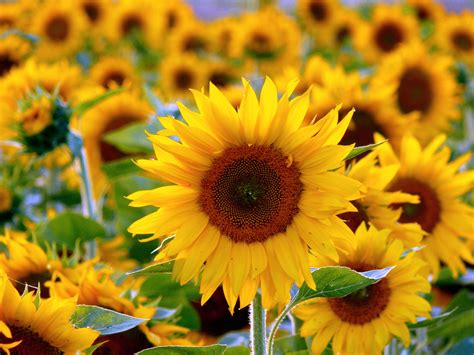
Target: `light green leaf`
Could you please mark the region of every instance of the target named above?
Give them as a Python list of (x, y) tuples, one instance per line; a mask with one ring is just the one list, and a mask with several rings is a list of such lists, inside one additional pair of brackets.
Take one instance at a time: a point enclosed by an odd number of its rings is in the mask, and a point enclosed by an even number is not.
[(124, 90), (123, 86), (115, 89), (106, 92), (94, 98), (80, 103), (73, 109), (76, 114), (80, 117), (87, 111), (95, 106), (101, 102), (107, 99), (112, 96), (116, 95), (122, 92)]
[(429, 327), (433, 326), (439, 323), (440, 322), (444, 321), (449, 317), (455, 312), (455, 309), (448, 312), (442, 314), (438, 316), (423, 320), (416, 323), (408, 323), (407, 325), (409, 329), (415, 329)]
[(142, 275), (149, 275), (167, 273), (171, 273), (173, 268), (174, 262), (174, 260), (173, 260), (161, 263), (152, 265), (135, 271), (128, 272), (127, 275), (135, 275), (133, 276)]
[(304, 338), (297, 336), (287, 336), (285, 337), (279, 338), (275, 341), (274, 350), (274, 355), (284, 355), (290, 352), (307, 351), (307, 346)]
[(157, 126), (144, 123), (138, 123), (136, 124), (132, 124), (106, 134), (104, 138), (105, 141), (125, 153), (146, 153), (150, 154), (153, 153), (153, 148), (151, 143), (146, 137), (145, 130), (153, 133), (157, 130)]
[(109, 163), (102, 165), (101, 170), (106, 174), (109, 179), (116, 179), (119, 177), (129, 175), (135, 175), (139, 174), (144, 171), (138, 167), (129, 157), (122, 159), (113, 161)]
[(350, 160), (366, 152), (370, 151), (384, 143), (388, 141), (389, 140), (385, 140), (377, 143), (366, 145), (367, 146), (354, 147), (352, 150), (345, 159), (346, 160)]
[(227, 346), (223, 345), (216, 344), (216, 345), (205, 346), (201, 347), (197, 346), (160, 346), (152, 348), (146, 349), (137, 353), (141, 355), (204, 355), (221, 355), (225, 353)]
[(78, 305), (71, 318), (71, 323), (78, 328), (90, 328), (99, 331), (103, 335), (109, 335), (123, 332), (133, 328), (148, 320), (146, 319), (134, 317), (111, 310), (96, 306), (86, 305)]
[(48, 221), (39, 225), (36, 230), (36, 234), (42, 239), (51, 243), (55, 243), (61, 245), (66, 245), (70, 250), (74, 249), (77, 240), (86, 241), (96, 238), (100, 238), (106, 236), (106, 231), (102, 225), (91, 219), (73, 212), (65, 212), (60, 214)]
[(242, 346), (238, 346), (234, 347), (230, 347), (226, 349), (225, 348), (224, 355), (250, 355), (250, 349), (246, 347)]

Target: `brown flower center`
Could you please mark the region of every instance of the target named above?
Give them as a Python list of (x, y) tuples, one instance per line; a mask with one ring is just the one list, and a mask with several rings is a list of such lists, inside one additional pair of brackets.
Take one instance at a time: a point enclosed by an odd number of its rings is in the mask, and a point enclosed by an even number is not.
[(471, 36), (467, 33), (461, 30), (457, 30), (459, 31), (454, 32), (451, 37), (452, 42), (457, 49), (464, 51), (471, 51), (474, 47), (474, 40), (472, 36)]
[(91, 23), (95, 23), (101, 16), (101, 10), (99, 4), (95, 1), (89, 1), (82, 4), (82, 7), (84, 11)]
[(342, 44), (347, 40), (349, 39), (351, 35), (351, 31), (350, 27), (346, 25), (343, 25), (339, 27), (336, 32), (336, 41), (338, 44)]
[(233, 78), (229, 73), (222, 71), (215, 71), (211, 73), (209, 80), (211, 82), (215, 85), (219, 87), (224, 87), (228, 85), (232, 82)]
[(414, 9), (418, 19), (422, 21), (429, 20), (431, 19), (430, 12), (426, 7), (420, 4), (417, 4)]
[[(353, 126), (348, 129), (342, 139), (340, 144), (345, 144), (347, 145), (355, 143), (358, 146), (366, 145), (374, 143), (374, 133), (378, 132), (384, 134), (384, 129), (376, 120), (374, 114), (370, 111), (364, 108), (356, 108), (352, 118)], [(346, 109), (345, 110), (341, 110), (340, 115), (341, 119), (350, 111)]]
[(136, 14), (128, 14), (123, 20), (121, 24), (121, 31), (124, 37), (130, 34), (134, 31), (142, 31), (144, 25), (142, 21), (141, 17)]
[(436, 193), (431, 187), (424, 183), (412, 178), (403, 178), (398, 180), (390, 187), (390, 191), (400, 191), (419, 196), (420, 202), (419, 204), (411, 204), (407, 203), (403, 204), (396, 204), (391, 207), (397, 208), (402, 207), (403, 212), (398, 222), (407, 223), (411, 223), (415, 222), (419, 224), (425, 232), (431, 233), (440, 220), (441, 214), (441, 204)]
[(166, 20), (167, 29), (170, 30), (177, 26), (178, 21), (178, 18), (175, 12), (173, 11), (168, 11), (168, 12), (166, 15)]
[[(142, 118), (137, 116), (129, 115), (124, 114), (123, 116), (117, 116), (111, 119), (102, 132), (103, 137), (108, 133), (119, 129), (124, 127), (130, 124), (139, 122), (143, 120)], [(117, 160), (128, 156), (130, 155), (123, 152), (114, 146), (108, 143), (104, 140), (100, 140), (99, 144), (101, 157), (103, 162), (109, 162)]]
[(194, 52), (203, 51), (205, 48), (205, 40), (202, 38), (198, 36), (190, 36), (190, 37), (186, 39), (183, 45), (183, 50), (187, 52)]
[(62, 354), (62, 352), (57, 348), (51, 345), (40, 337), (38, 333), (35, 332), (29, 328), (9, 325), (12, 335), (11, 339), (7, 338), (2, 334), (0, 334), (0, 343), (8, 344), (14, 342), (21, 340), (21, 343), (17, 346), (10, 350), (12, 355), (21, 355), (40, 354), (49, 355)]
[(341, 214), (337, 217), (341, 218), (352, 231), (355, 232), (362, 222), (364, 222), (368, 223), (370, 219), (369, 218), (366, 208), (358, 201), (354, 201), (353, 204), (357, 209), (357, 212), (346, 212), (342, 214)]
[(414, 68), (409, 68), (402, 74), (397, 92), (397, 99), (400, 110), (404, 113), (408, 113), (415, 111), (427, 112), (430, 108), (433, 100), (433, 92), (430, 77), (422, 68), (412, 67)]
[(0, 77), (2, 77), (6, 75), (11, 69), (19, 65), (19, 61), (11, 57), (8, 53), (3, 53), (5, 54), (0, 54)]
[(114, 83), (119, 86), (123, 85), (124, 82), (126, 78), (126, 76), (123, 72), (116, 70), (112, 70), (107, 73), (107, 74), (103, 79), (101, 85), (105, 88), (111, 88), (112, 85), (113, 87), (113, 83)]
[[(345, 297), (339, 298), (329, 298), (328, 301), (333, 312), (343, 321), (352, 324), (361, 325), (370, 322), (374, 319), (378, 318), (382, 312), (386, 309), (390, 299), (391, 290), (390, 290), (387, 279), (383, 279), (377, 283), (355, 292)], [(359, 272), (366, 271), (377, 268), (370, 265), (346, 265), (349, 267)]]
[(70, 26), (69, 19), (64, 17), (65, 16), (57, 15), (50, 19), (46, 26), (45, 32), (47, 37), (54, 42), (60, 42), (64, 41), (68, 37), (70, 30)]
[(389, 52), (393, 50), (404, 40), (404, 36), (402, 31), (400, 27), (395, 23), (387, 22), (379, 26), (375, 33), (375, 41), (380, 50), (384, 52)]
[(282, 155), (280, 151), (271, 147), (259, 146), (241, 146), (226, 149), (222, 155), (214, 160), (212, 166), (201, 182), (201, 193), (199, 201), (202, 210), (208, 214), (211, 223), (234, 241), (247, 243), (262, 242), (273, 235), (284, 232), (298, 211), (298, 204), (303, 187), (299, 179), (300, 174), (296, 166), (288, 163), (288, 158)]
[(188, 70), (184, 68), (177, 70), (174, 76), (175, 85), (178, 89), (182, 90), (186, 90), (192, 87), (193, 85), (192, 86), (194, 79), (193, 74)]
[(257, 32), (252, 35), (251, 40), (247, 45), (247, 49), (256, 54), (265, 55), (265, 54), (269, 54), (271, 53), (273, 49), (272, 48), (271, 41), (267, 34), (261, 32)]
[(314, 20), (318, 22), (323, 22), (327, 17), (328, 13), (326, 5), (323, 1), (312, 1), (309, 6), (309, 9), (310, 13)]

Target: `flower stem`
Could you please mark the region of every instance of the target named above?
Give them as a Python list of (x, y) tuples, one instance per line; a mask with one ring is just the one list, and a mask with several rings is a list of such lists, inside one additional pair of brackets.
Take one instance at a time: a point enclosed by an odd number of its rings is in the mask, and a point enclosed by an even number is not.
[(262, 355), (266, 353), (266, 312), (262, 305), (262, 301), (260, 293), (257, 293), (252, 303), (250, 308), (251, 340), (251, 350), (252, 355)]
[(273, 355), (273, 350), (276, 334), (279, 328), (279, 327), (284, 319), (292, 309), (293, 306), (290, 302), (290, 304), (285, 307), (285, 308), (278, 316), (275, 320), (270, 331), (268, 339), (268, 344), (267, 355)]

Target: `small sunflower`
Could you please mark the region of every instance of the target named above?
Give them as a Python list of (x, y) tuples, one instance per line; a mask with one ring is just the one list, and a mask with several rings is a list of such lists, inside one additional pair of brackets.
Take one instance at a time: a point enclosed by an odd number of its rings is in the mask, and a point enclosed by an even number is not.
[(211, 44), (206, 25), (199, 21), (195, 20), (186, 22), (171, 33), (167, 42), (168, 46), (168, 50), (171, 54), (176, 56), (184, 54), (182, 53), (201, 55), (210, 49)]
[[(405, 322), (415, 323), (417, 316), (430, 317), (430, 304), (418, 294), (430, 291), (430, 283), (419, 274), (426, 264), (413, 252), (401, 258), (403, 247), (400, 241), (390, 241), (388, 230), (379, 231), (374, 227), (368, 228), (362, 223), (356, 232), (357, 242), (356, 249), (348, 254), (341, 253), (339, 265), (346, 266), (358, 271), (364, 271), (394, 266), (386, 278), (373, 285), (342, 298), (319, 298), (308, 302), (295, 309), (296, 316), (303, 320), (301, 336), (313, 336), (311, 351), (314, 355), (322, 353), (331, 339), (334, 353), (341, 354), (380, 354), (393, 335), (400, 338), (406, 347), (410, 346), (410, 333)], [(317, 266), (328, 266), (319, 261)]]
[(18, 28), (21, 22), (21, 18), (23, 7), (21, 3), (17, 2), (0, 2), (0, 32), (6, 31), (14, 28)]
[(409, 43), (419, 37), (418, 21), (412, 16), (405, 13), (401, 5), (388, 5), (376, 4), (373, 15), (370, 23), (366, 23), (356, 32), (356, 36), (354, 40), (355, 47), (361, 52), (363, 56), (368, 62), (375, 63), (382, 58), (395, 50), (403, 43)]
[(240, 58), (242, 55), (242, 49), (238, 42), (240, 27), (239, 21), (232, 17), (227, 17), (223, 18), (220, 18), (214, 21), (209, 25), (210, 27), (212, 50), (228, 58)]
[(31, 51), (31, 47), (30, 43), (16, 36), (11, 35), (4, 38), (0, 39), (0, 78), (6, 76), (10, 71), (12, 69), (19, 66), (23, 63), (25, 59), (30, 52)]
[(323, 37), (326, 36), (326, 32), (328, 32), (334, 18), (339, 11), (341, 11), (341, 6), (338, 0), (333, 1), (321, 0), (297, 0), (297, 13), (303, 22), (307, 30), (315, 36), (317, 41), (319, 40), (319, 36), (323, 33)]
[(374, 82), (377, 90), (381, 90), (385, 87), (395, 84), (396, 90), (392, 101), (386, 102), (387, 106), (394, 108), (396, 116), (409, 118), (417, 117), (412, 130), (413, 134), (424, 144), (441, 132), (447, 132), (450, 128), (450, 121), (461, 118), (458, 106), (460, 102), (460, 89), (456, 81), (455, 75), (451, 70), (454, 63), (450, 57), (440, 54), (431, 54), (425, 46), (418, 42), (414, 42), (410, 45), (404, 46), (388, 57), (383, 61), (374, 77)]
[(324, 47), (339, 48), (348, 43), (352, 43), (355, 36), (362, 22), (357, 13), (353, 10), (346, 8), (342, 8), (334, 14), (330, 24), (326, 27), (324, 31), (319, 31), (316, 38), (317, 44)]
[(239, 78), (242, 76), (238, 69), (226, 62), (222, 61), (209, 61), (207, 67), (207, 75), (206, 82), (211, 82), (219, 88), (224, 88), (232, 85), (233, 84), (239, 83)]
[(151, 114), (151, 109), (148, 104), (129, 92), (125, 92), (111, 97), (95, 106), (86, 113), (82, 118), (80, 124), (80, 129), (82, 133), (89, 163), (95, 192), (98, 195), (103, 192), (107, 184), (106, 178), (101, 170), (102, 164), (107, 163), (130, 156), (126, 153), (106, 142), (104, 138), (107, 133), (118, 130), (127, 126), (127, 125), (146, 122)]
[(99, 85), (106, 89), (109, 89), (117, 86), (128, 85), (136, 87), (140, 84), (140, 79), (132, 63), (128, 60), (122, 57), (107, 56), (109, 57), (103, 57), (95, 64), (90, 68), (90, 76), (94, 83)]
[(36, 55), (43, 59), (57, 59), (71, 54), (80, 48), (82, 44), (82, 40), (87, 24), (86, 18), (74, 2), (59, 2), (48, 1), (39, 6), (33, 18), (32, 28), (34, 33), (42, 38), (40, 39)]
[[(0, 349), (6, 351), (10, 350), (14, 353), (25, 354), (75, 354), (90, 347), (99, 335), (97, 331), (86, 328), (75, 328), (69, 320), (77, 305), (73, 298), (63, 300), (53, 297), (47, 299), (36, 300), (32, 292), (21, 295), (12, 285), (7, 276), (3, 274), (0, 278), (0, 322), (10, 328), (6, 335), (0, 334)], [(12, 342), (15, 346), (11, 350)]]
[(190, 96), (190, 88), (200, 89), (205, 84), (205, 71), (202, 70), (206, 63), (192, 54), (185, 54), (178, 56), (167, 56), (162, 62), (160, 67), (161, 83), (163, 95), (169, 99), (175, 99), (179, 97), (185, 97)]
[(94, 29), (100, 29), (105, 22), (109, 12), (113, 5), (111, 0), (76, 0), (78, 6), (82, 11), (86, 17), (88, 21), (90, 27)]
[(458, 173), (459, 168), (470, 159), (470, 154), (466, 154), (449, 163), (451, 151), (447, 146), (440, 149), (446, 138), (441, 135), (434, 139), (423, 149), (415, 138), (407, 135), (403, 138), (399, 156), (395, 155), (389, 144), (383, 144), (378, 151), (380, 163), (383, 167), (395, 164), (401, 165), (399, 171), (388, 187), (388, 191), (398, 191), (418, 196), (420, 201), (418, 204), (406, 203), (395, 203), (394, 208), (402, 208), (402, 213), (399, 221), (403, 223), (419, 223), (426, 235), (421, 243), (426, 246), (419, 252), (428, 263), (435, 277), (438, 275), (440, 262), (445, 263), (455, 275), (466, 270), (463, 261), (474, 262), (472, 255), (465, 238), (474, 239), (474, 226), (472, 222), (474, 217), (474, 209), (460, 201), (460, 197), (474, 187), (474, 171), (469, 171)]
[(429, 21), (434, 23), (438, 26), (440, 22), (445, 16), (445, 11), (442, 5), (438, 3), (434, 0), (407, 0), (408, 5), (414, 9), (417, 19), (422, 22), (425, 21)]
[(393, 209), (392, 206), (396, 204), (411, 203), (419, 203), (419, 197), (407, 193), (388, 191), (389, 186), (399, 169), (397, 164), (388, 165), (383, 167), (378, 166), (377, 151), (370, 153), (358, 161), (351, 164), (348, 168), (348, 176), (357, 180), (364, 184), (367, 188), (366, 194), (360, 199), (352, 203), (357, 207), (357, 212), (348, 212), (338, 216), (355, 232), (361, 223), (375, 226), (378, 230), (386, 229), (392, 231), (390, 237), (402, 241), (406, 248), (418, 246), (424, 234), (420, 227), (417, 223), (400, 223), (399, 220), (402, 213), (402, 209)]
[(474, 21), (474, 14), (469, 11), (465, 11), (460, 14), (450, 14), (440, 21), (435, 31), (435, 43), (442, 49), (449, 54), (453, 54), (456, 58), (461, 60), (468, 64), (472, 68), (474, 68), (474, 26), (472, 25)]
[[(337, 146), (350, 120), (350, 113), (338, 125), (337, 110), (332, 111), (316, 125), (302, 126), (309, 102), (309, 92), (288, 101), (297, 83), (292, 81), (279, 101), (274, 83), (268, 77), (263, 86), (259, 100), (248, 82), (244, 81), (244, 93), (238, 113), (221, 92), (211, 83), (209, 98), (199, 91), (193, 91), (199, 112), (193, 112), (178, 103), (185, 124), (171, 117), (160, 119), (166, 130), (149, 136), (157, 153), (157, 160), (138, 160), (137, 164), (161, 180), (170, 181), (173, 185), (146, 191), (139, 191), (129, 196), (132, 207), (149, 205), (160, 207), (158, 211), (146, 216), (132, 224), (129, 228), (131, 234), (151, 234), (145, 241), (155, 240), (168, 235), (176, 235), (157, 256), (157, 260), (175, 257), (173, 276), (183, 284), (197, 278), (202, 273), (200, 288), (204, 304), (221, 284), (231, 311), (240, 297), (240, 308), (248, 306), (261, 286), (264, 307), (269, 308), (277, 302), (285, 303), (289, 298), (289, 290), (295, 281), (299, 286), (305, 280), (311, 288), (315, 286), (309, 270), (309, 248), (319, 248), (321, 243), (332, 245), (335, 239), (344, 244), (353, 245), (353, 232), (335, 215), (353, 209), (349, 200), (360, 198), (363, 187), (359, 182), (332, 171), (340, 166), (353, 146)], [(332, 175), (343, 181), (344, 190), (331, 182)], [(315, 228), (321, 231), (316, 239), (312, 232)], [(180, 143), (168, 137), (179, 137)]]
[(189, 22), (195, 21), (195, 19), (192, 8), (185, 2), (180, 0), (173, 1), (168, 1), (160, 2), (158, 12), (163, 18), (162, 22), (164, 27), (164, 33), (169, 33), (182, 26)]

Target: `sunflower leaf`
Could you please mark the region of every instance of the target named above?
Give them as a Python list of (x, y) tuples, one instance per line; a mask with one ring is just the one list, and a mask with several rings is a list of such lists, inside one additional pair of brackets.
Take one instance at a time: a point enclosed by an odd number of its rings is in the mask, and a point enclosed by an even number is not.
[(127, 275), (149, 275), (167, 273), (171, 273), (173, 268), (174, 262), (174, 260), (173, 260), (161, 263), (152, 265), (135, 271), (128, 272)]
[(446, 320), (447, 318), (451, 316), (456, 309), (450, 310), (452, 311), (447, 312), (435, 317), (433, 317), (430, 319), (425, 319), (420, 321), (416, 323), (408, 323), (407, 325), (409, 329), (415, 329), (429, 327), (433, 326), (437, 324), (442, 321)]
[(181, 354), (186, 355), (190, 354), (197, 355), (201, 354), (206, 355), (220, 355), (225, 354), (227, 347), (226, 345), (214, 344), (216, 345), (204, 346), (160, 346), (143, 350), (137, 353), (141, 355), (179, 355)]
[(110, 90), (89, 100), (80, 103), (76, 106), (75, 106), (73, 110), (77, 115), (79, 117), (81, 117), (87, 111), (108, 98), (117, 94), (121, 93), (125, 89), (122, 87), (121, 87), (111, 90)]
[(350, 160), (366, 152), (370, 151), (384, 143), (388, 141), (389, 140), (386, 140), (372, 144), (367, 145), (358, 147), (354, 147), (344, 160)]
[(148, 321), (148, 319), (134, 317), (111, 310), (96, 306), (88, 305), (78, 305), (70, 320), (76, 328), (90, 328), (99, 331), (103, 335), (109, 335), (123, 332), (133, 328), (144, 322)]
[(155, 132), (160, 128), (155, 125), (144, 123), (137, 123), (135, 124), (131, 124), (119, 129), (107, 133), (102, 139), (116, 148), (123, 152), (132, 154), (135, 153), (153, 153), (153, 148), (151, 142), (145, 137), (145, 131)]

